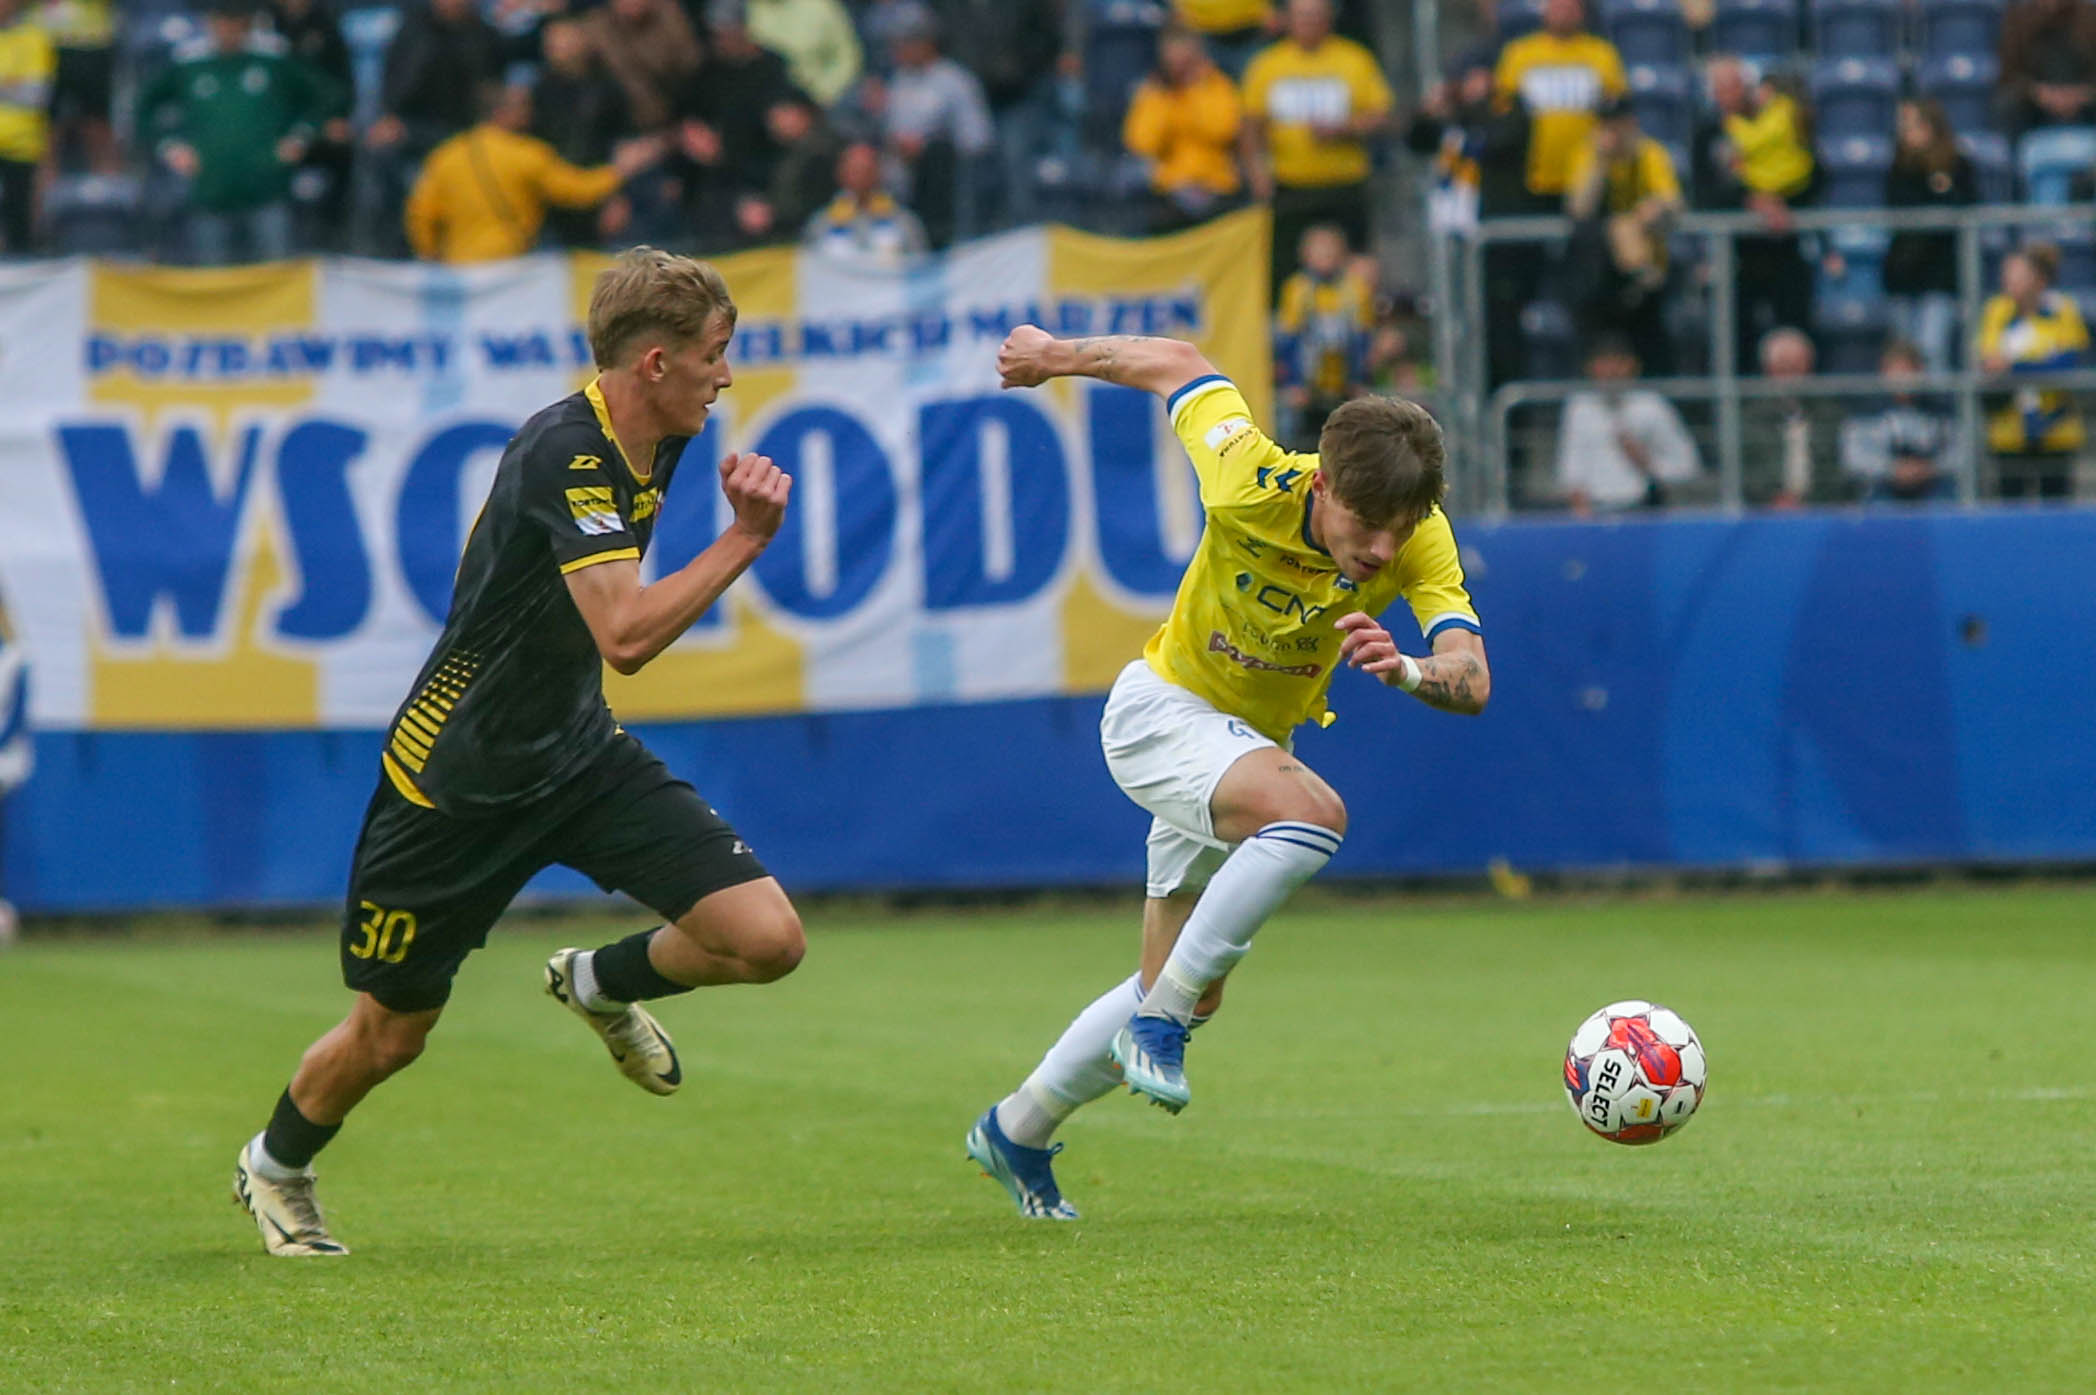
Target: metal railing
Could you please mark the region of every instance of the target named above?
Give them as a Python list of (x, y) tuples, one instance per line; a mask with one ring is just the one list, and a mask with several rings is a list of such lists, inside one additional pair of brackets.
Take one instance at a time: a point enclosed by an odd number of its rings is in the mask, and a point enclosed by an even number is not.
[[(1674, 399), (1714, 402), (1721, 504), (1740, 509), (1743, 452), (1741, 404), (1743, 398), (1837, 396), (1883, 393), (1883, 381), (1871, 375), (1823, 375), (1774, 383), (1740, 374), (1736, 356), (1738, 312), (1736, 241), (1740, 238), (1852, 230), (1950, 232), (1956, 237), (1961, 332), (1969, 345), (1990, 288), (1982, 285), (1983, 239), (1992, 229), (2096, 227), (2096, 204), (1991, 206), (1962, 209), (1798, 209), (1782, 231), (1747, 213), (1687, 213), (1674, 221), (1670, 233), (1706, 239), (1711, 373), (1704, 377), (1653, 379), (1638, 384)], [(1474, 463), (1456, 483), (1462, 506), (1496, 514), (1509, 508), (1508, 413), (1521, 403), (1560, 400), (1581, 389), (1582, 383), (1518, 380), (1489, 392), (1485, 252), (1492, 244), (1535, 243), (1562, 248), (1575, 225), (1567, 216), (1489, 219), (1470, 229), (1438, 233), (1433, 247), (1433, 284), (1448, 287), (1443, 318), (1435, 336), (1436, 366), (1457, 458)], [(1976, 497), (1983, 394), (2040, 386), (2079, 392), (2096, 388), (2096, 370), (2005, 376), (1977, 372), (1968, 351), (1965, 371), (1922, 375), (1905, 386), (1954, 398), (1965, 448), (1957, 470), (1960, 498)]]

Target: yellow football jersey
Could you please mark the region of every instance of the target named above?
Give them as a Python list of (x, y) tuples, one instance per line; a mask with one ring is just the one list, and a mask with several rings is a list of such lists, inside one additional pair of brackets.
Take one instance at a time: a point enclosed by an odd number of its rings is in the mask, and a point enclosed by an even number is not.
[(1173, 393), (1166, 408), (1198, 475), (1207, 524), (1166, 621), (1144, 649), (1153, 671), (1281, 743), (1301, 721), (1325, 718), (1325, 699), (1342, 640), (1335, 621), (1355, 610), (1377, 615), (1400, 596), (1408, 602), (1427, 641), (1450, 627), (1481, 633), (1447, 518), (1439, 509), (1421, 523), (1387, 569), (1359, 586), (1339, 574), (1330, 555), (1310, 538), (1311, 481), (1319, 466), (1316, 455), (1287, 452), (1256, 425), (1240, 391), (1225, 378), (1211, 374)]

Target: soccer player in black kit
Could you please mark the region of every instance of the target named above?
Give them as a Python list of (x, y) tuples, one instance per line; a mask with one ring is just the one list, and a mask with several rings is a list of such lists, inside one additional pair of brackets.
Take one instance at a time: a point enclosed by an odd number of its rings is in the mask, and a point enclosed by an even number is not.
[(732, 378), (725, 354), (737, 313), (719, 273), (707, 264), (645, 248), (624, 254), (595, 283), (587, 333), (599, 375), (587, 388), (535, 414), (509, 444), (464, 550), (447, 625), (387, 733), (377, 785), (355, 851), (341, 939), (343, 978), (356, 996), (347, 1017), (308, 1049), (266, 1127), (240, 1150), (234, 1187), (272, 1255), (343, 1255), (315, 1201), (311, 1161), (370, 1089), (417, 1059), (449, 995), (452, 979), (529, 877), (561, 862), (653, 909), (666, 923), (593, 951), (562, 949), (546, 965), (546, 990), (600, 1036), (623, 1074), (654, 1094), (670, 1094), (682, 1078), (673, 1043), (642, 1002), (706, 986), (774, 981), (794, 969), (805, 950), (801, 924), (789, 900), (732, 827), (615, 722), (602, 693), (602, 664), (632, 674), (681, 636), (756, 558), (780, 527), (792, 481), (764, 456), (733, 454), (718, 469), (734, 521), (684, 569), (645, 585), (639, 565), (682, 452)]

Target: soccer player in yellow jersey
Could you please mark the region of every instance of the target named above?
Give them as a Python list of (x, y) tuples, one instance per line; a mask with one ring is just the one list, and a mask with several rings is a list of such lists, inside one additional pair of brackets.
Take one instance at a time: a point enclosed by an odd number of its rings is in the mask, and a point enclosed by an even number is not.
[[(1445, 513), (1442, 432), (1423, 407), (1373, 396), (1346, 402), (1327, 418), (1316, 454), (1290, 454), (1256, 425), (1241, 393), (1189, 344), (1164, 338), (1059, 339), (1022, 325), (1003, 343), (997, 364), (1005, 387), (1032, 387), (1057, 377), (1090, 377), (1159, 394), (1198, 475), (1207, 524), (1166, 623), (1116, 681), (1103, 713), (1102, 742), (1109, 769), (1121, 789), (1152, 815), (1140, 971), (1087, 1006), (1015, 1092), (983, 1114), (967, 1137), (967, 1153), (1010, 1192), (1025, 1217), (1075, 1219), (1052, 1174), (1050, 1138), (1071, 1112), (1122, 1084), (1176, 1114), (1189, 1100), (1182, 1060), (1189, 1033), (1219, 1006), (1224, 981), (1266, 920), (1337, 852), (1347, 825), (1341, 797), (1289, 749), (1295, 726), (1327, 719), (1326, 695), (1334, 668), (1345, 662), (1445, 712), (1481, 712), (1490, 690), (1484, 646)], [(1409, 656), (1375, 616), (1402, 597), (1431, 653)]]

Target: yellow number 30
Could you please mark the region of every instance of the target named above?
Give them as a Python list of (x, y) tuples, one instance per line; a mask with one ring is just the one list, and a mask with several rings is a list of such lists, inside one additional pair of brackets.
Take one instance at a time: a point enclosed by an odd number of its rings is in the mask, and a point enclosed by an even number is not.
[(416, 931), (416, 918), (412, 912), (401, 910), (388, 911), (365, 899), (359, 906), (367, 914), (359, 926), (361, 938), (349, 946), (349, 953), (360, 959), (376, 958), (382, 962), (396, 964), (402, 962), (414, 940)]

